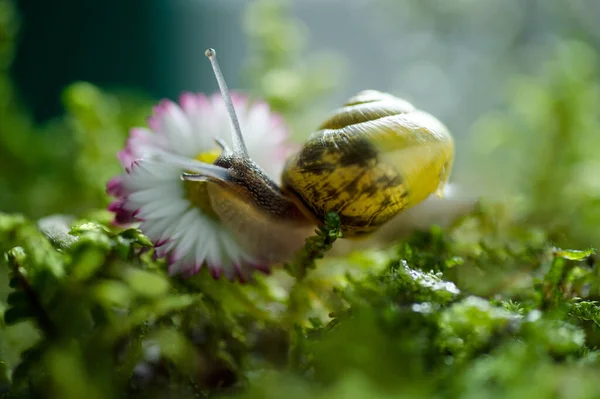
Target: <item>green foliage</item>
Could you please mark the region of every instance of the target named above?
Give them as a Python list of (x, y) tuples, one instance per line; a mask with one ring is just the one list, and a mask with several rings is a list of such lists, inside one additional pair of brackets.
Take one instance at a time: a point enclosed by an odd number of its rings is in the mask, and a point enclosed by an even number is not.
[[(466, 277), (449, 273), (467, 264), (467, 256), (474, 248), (457, 239), (486, 228), (480, 214), (468, 217), (445, 233), (436, 228), (417, 234), (383, 257), (386, 266), (338, 275), (333, 279), (319, 267), (299, 280), (280, 271), (246, 286), (210, 279), (206, 272), (190, 279), (168, 278), (163, 262), (153, 260), (150, 242), (135, 229), (115, 230), (93, 220), (67, 220), (58, 217), (42, 224), (44, 233), (23, 217), (3, 214), (0, 218), (0, 236), (6, 247), (12, 290), (7, 298), (2, 335), (9, 336), (25, 323), (37, 332), (17, 359), (11, 347), (2, 347), (6, 377), (14, 395), (37, 395), (50, 392), (50, 397), (113, 396), (119, 393), (132, 397), (186, 396), (231, 394), (240, 397), (277, 397), (285, 383), (296, 398), (342, 394), (359, 388), (362, 396), (452, 397), (470, 395), (480, 389), (495, 397), (509, 393), (522, 398), (528, 388), (526, 375), (551, 391), (554, 381), (543, 384), (543, 374), (562, 380), (574, 378), (586, 388), (580, 394), (565, 386), (565, 396), (588, 397), (599, 394), (596, 387), (585, 382), (585, 377), (598, 367), (595, 345), (599, 338), (600, 308), (591, 289), (576, 282), (597, 280), (595, 269), (587, 264), (593, 251), (561, 250), (547, 244), (536, 257), (513, 254), (534, 279), (525, 289), (517, 278), (510, 282), (520, 289), (507, 289), (487, 298), (470, 294)], [(319, 234), (306, 242), (314, 257), (299, 256), (309, 264), (339, 236), (339, 220), (332, 215)], [(425, 271), (423, 259), (440, 260), (426, 254), (433, 247), (446, 259), (464, 259), (433, 271)], [(327, 313), (314, 315), (311, 297), (319, 296)], [(351, 272), (350, 260), (337, 259), (346, 265), (345, 272)], [(323, 268), (331, 259), (316, 262)], [(360, 258), (367, 263), (367, 253)]]
[(487, 176), (497, 187), (517, 193), (521, 199), (515, 206), (521, 208), (525, 222), (546, 226), (553, 240), (562, 243), (598, 246), (600, 235), (596, 227), (600, 221), (600, 191), (597, 150), (600, 145), (600, 122), (597, 111), (600, 101), (600, 78), (598, 74), (598, 58), (594, 48), (583, 42), (565, 40), (558, 45), (552, 58), (539, 67), (535, 76), (514, 76), (508, 84), (509, 100), (506, 111), (483, 115), (474, 126), (473, 152), (479, 155), (474, 161), (493, 165)]
[[(95, 222), (74, 222), (68, 234), (74, 239), (58, 251), (35, 226), (21, 217), (2, 214), (0, 220), (2, 242), (8, 244), (23, 243), (23, 247), (15, 247), (6, 252), (12, 290), (8, 296), (4, 319), (7, 335), (12, 327), (31, 320), (40, 335), (14, 364), (10, 364), (13, 391), (40, 395), (52, 386), (52, 397), (81, 397), (85, 394), (95, 397), (112, 397), (117, 392), (131, 389), (133, 395), (137, 389), (130, 386), (132, 378), (146, 378), (145, 374), (160, 374), (185, 381), (187, 375), (198, 373), (199, 379), (192, 378), (193, 390), (205, 389), (213, 383), (217, 387), (223, 377), (217, 376), (215, 381), (209, 380), (214, 367), (224, 368), (235, 367), (240, 360), (232, 352), (223, 353), (220, 345), (209, 345), (199, 353), (192, 342), (194, 334), (207, 335), (199, 340), (218, 342), (236, 331), (234, 327), (210, 333), (211, 325), (206, 322), (214, 317), (221, 318), (223, 312), (208, 309), (203, 303), (204, 295), (184, 289), (177, 289), (165, 273), (163, 263), (153, 261), (149, 253), (149, 240), (134, 229), (115, 232)], [(238, 337), (230, 336), (239, 345), (247, 344)], [(214, 359), (226, 359), (225, 365), (218, 365)], [(190, 320), (201, 320), (200, 325)], [(137, 371), (145, 375), (136, 376)]]
[(9, 77), (8, 67), (12, 58), (14, 40), (17, 30), (18, 22), (12, 1), (1, 0), (0, 8), (0, 210), (7, 212), (18, 212), (36, 218), (55, 213), (65, 213), (81, 215), (96, 207), (106, 206), (105, 184), (108, 178), (120, 172), (115, 153), (122, 148), (129, 128), (143, 123), (151, 104), (148, 99), (129, 93), (109, 94), (86, 82), (75, 82), (64, 90), (63, 101), (66, 112), (64, 116), (41, 126), (35, 125), (26, 110), (21, 107), (18, 96)]
[(258, 0), (250, 3), (245, 14), (244, 28), (249, 40), (251, 53), (248, 58), (246, 69), (247, 80), (253, 92), (266, 100), (274, 110), (282, 113), (293, 132), (297, 132), (298, 139), (303, 140), (308, 132), (318, 124), (318, 118), (322, 117), (318, 104), (321, 97), (339, 85), (343, 75), (343, 58), (332, 53), (316, 54), (306, 48), (307, 30), (302, 22), (290, 16), (293, 2), (288, 0)]

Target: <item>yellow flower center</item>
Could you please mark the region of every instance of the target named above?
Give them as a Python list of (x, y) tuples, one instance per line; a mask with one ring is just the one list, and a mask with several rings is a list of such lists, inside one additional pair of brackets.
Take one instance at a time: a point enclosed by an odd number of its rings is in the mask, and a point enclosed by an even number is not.
[(202, 153), (195, 157), (196, 160), (206, 163), (211, 164), (213, 164), (219, 156), (221, 152), (221, 150), (216, 148), (215, 149), (205, 152)]
[[(208, 194), (206, 182), (190, 181), (184, 181), (184, 188), (186, 191), (186, 196), (192, 205), (202, 210), (204, 214), (216, 220), (218, 219), (218, 217), (212, 208)], [(218, 157), (221, 151), (218, 148), (202, 153), (195, 157), (195, 159), (205, 163), (212, 164)]]

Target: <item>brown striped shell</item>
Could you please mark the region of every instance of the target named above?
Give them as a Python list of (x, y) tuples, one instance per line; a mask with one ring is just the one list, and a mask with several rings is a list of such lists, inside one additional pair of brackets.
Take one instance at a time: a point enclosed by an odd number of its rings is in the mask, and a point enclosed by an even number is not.
[(345, 237), (350, 237), (368, 234), (400, 212), (422, 201), (433, 193), (441, 191), (449, 176), (453, 164), (454, 148), (453, 140), (446, 127), (430, 114), (418, 110), (410, 103), (386, 93), (370, 90), (360, 92), (330, 116), (306, 142), (300, 151), (288, 159), (282, 177), (282, 190), (294, 199), (307, 214), (317, 221), (322, 221), (326, 213), (333, 211), (339, 213)]

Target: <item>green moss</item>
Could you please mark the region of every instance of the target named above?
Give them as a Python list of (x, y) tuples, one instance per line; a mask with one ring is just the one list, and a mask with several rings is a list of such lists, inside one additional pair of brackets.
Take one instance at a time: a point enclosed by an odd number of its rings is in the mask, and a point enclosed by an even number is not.
[[(281, 384), (292, 384), (289, 394), (298, 398), (341, 394), (365, 396), (463, 397), (484, 391), (493, 396), (525, 397), (530, 391), (526, 376), (540, 385), (538, 390), (553, 392), (557, 381), (575, 379), (589, 396), (599, 391), (583, 379), (599, 365), (594, 347), (600, 315), (599, 305), (574, 288), (574, 282), (595, 280), (595, 269), (586, 265), (592, 251), (559, 250), (549, 245), (534, 258), (517, 252), (510, 255), (531, 263), (520, 265), (539, 281), (486, 298), (469, 293), (469, 280), (451, 273), (466, 264), (468, 248), (456, 241), (479, 215), (466, 218), (451, 230), (417, 234), (383, 257), (387, 266), (332, 277), (321, 272), (318, 258), (339, 233), (334, 219), (307, 242), (307, 249), (289, 270), (304, 270), (316, 261), (316, 270), (292, 278), (280, 272), (268, 277), (257, 276), (255, 284), (244, 286), (210, 279), (205, 273), (191, 279), (168, 278), (162, 261), (153, 261), (148, 240), (135, 229), (117, 231), (92, 221), (71, 221), (65, 234), (71, 239), (54, 235), (52, 242), (31, 223), (21, 216), (0, 215), (0, 235), (8, 250), (6, 260), (10, 269), (12, 290), (7, 298), (2, 334), (7, 337), (30, 320), (39, 336), (23, 337), (20, 347), (2, 347), (5, 369), (9, 376), (5, 383), (14, 393), (41, 394), (51, 387), (55, 397), (78, 397), (84, 388), (101, 398), (121, 392), (130, 396), (157, 397), (169, 393), (188, 397), (225, 393), (242, 397), (278, 397)], [(313, 294), (327, 292), (328, 299), (321, 302), (330, 314), (313, 316)], [(351, 260), (337, 259), (337, 263), (351, 270)], [(427, 261), (439, 266), (436, 271), (425, 271)], [(285, 291), (290, 279), (299, 279), (290, 291)], [(466, 259), (449, 267), (444, 260)], [(30, 346), (18, 359), (18, 348)], [(545, 382), (544, 375), (556, 378)], [(483, 251), (494, 252), (492, 245)]]

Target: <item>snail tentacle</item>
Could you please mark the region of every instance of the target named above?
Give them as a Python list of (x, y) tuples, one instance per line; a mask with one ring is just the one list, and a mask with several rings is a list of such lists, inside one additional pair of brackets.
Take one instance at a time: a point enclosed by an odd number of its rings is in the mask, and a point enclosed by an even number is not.
[(230, 93), (218, 63), (215, 50), (211, 48), (206, 50), (205, 55), (209, 58), (222, 96), (228, 113), (232, 129), (232, 140), (234, 153), (244, 158), (249, 158), (248, 152), (244, 141), (238, 119), (231, 98)]
[[(154, 160), (159, 160), (164, 163), (172, 165), (187, 171), (188, 173), (206, 176), (222, 181), (228, 181), (230, 177), (229, 171), (225, 168), (219, 165), (211, 164), (196, 160), (194, 160), (164, 151), (159, 151), (144, 160), (152, 162)], [(180, 177), (184, 180), (186, 180), (183, 175)]]

